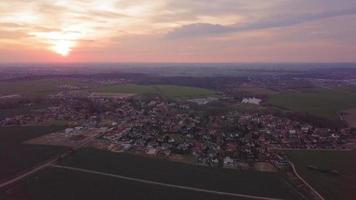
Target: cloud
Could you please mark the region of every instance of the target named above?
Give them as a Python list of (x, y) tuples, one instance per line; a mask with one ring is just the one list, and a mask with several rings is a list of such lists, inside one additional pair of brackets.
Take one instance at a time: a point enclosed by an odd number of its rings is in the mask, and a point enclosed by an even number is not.
[(175, 38), (190, 37), (194, 37), (206, 35), (216, 34), (220, 34), (230, 32), (234, 32), (235, 28), (231, 26), (225, 26), (217, 24), (201, 23), (197, 23), (195, 24), (185, 25), (169, 33), (168, 36), (170, 38)]
[[(120, 55), (143, 60), (153, 55), (159, 60), (169, 54), (170, 59), (179, 54), (183, 58), (187, 55), (195, 56), (199, 54), (208, 58), (218, 57), (223, 61), (225, 55), (240, 56), (235, 49), (241, 49), (240, 53), (250, 59), (248, 55), (265, 52), (255, 50), (261, 48), (271, 48), (275, 45), (281, 48), (290, 48), (291, 41), (297, 44), (308, 46), (313, 50), (330, 43), (334, 46), (349, 48), (350, 52), (355, 48), (353, 44), (356, 39), (354, 22), (356, 18), (356, 0), (227, 0), (218, 0), (212, 1), (202, 0), (90, 0), (0, 0), (0, 49), (15, 49), (21, 52), (25, 46), (28, 50), (41, 50), (46, 53), (62, 42), (73, 42), (73, 55), (78, 51), (84, 54), (81, 58), (85, 58), (86, 52), (90, 52), (89, 58), (96, 53), (102, 55), (107, 54), (116, 59)], [(284, 52), (275, 50), (276, 55)], [(279, 27), (278, 31), (270, 29)], [(216, 35), (220, 37), (203, 37)]]
[(234, 24), (234, 25), (224, 25), (204, 23), (200, 23), (185, 25), (175, 29), (167, 34), (167, 37), (172, 39), (203, 36), (231, 33), (258, 30), (274, 28), (288, 27), (312, 21), (335, 17), (343, 16), (348, 15), (356, 15), (356, 8), (351, 8), (349, 9), (339, 9), (331, 11), (327, 11), (318, 13), (310, 13), (300, 14), (296, 16), (288, 17), (280, 16), (276, 16), (269, 19), (243, 25)]
[(0, 30), (0, 40), (9, 39), (20, 39), (29, 37), (29, 36), (26, 32), (14, 31), (10, 31)]
[(318, 13), (309, 13), (304, 14), (302, 13), (297, 16), (288, 18), (284, 18), (283, 16), (280, 16), (274, 19), (270, 20), (263, 21), (258, 23), (247, 25), (244, 27), (236, 27), (237, 31), (261, 29), (270, 28), (286, 27), (301, 24), (306, 22), (318, 20), (335, 17), (356, 14), (356, 8), (353, 8), (349, 9), (340, 9)]

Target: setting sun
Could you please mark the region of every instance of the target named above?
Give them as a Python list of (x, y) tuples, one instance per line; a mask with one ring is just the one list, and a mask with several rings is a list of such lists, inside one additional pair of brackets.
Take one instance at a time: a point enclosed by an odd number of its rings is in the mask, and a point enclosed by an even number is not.
[(66, 56), (72, 51), (73, 43), (72, 41), (60, 40), (59, 41), (55, 41), (53, 46), (52, 49), (55, 53), (60, 54), (58, 55)]
[(49, 46), (46, 48), (54, 52), (59, 55), (63, 56), (67, 56), (72, 51), (75, 46), (77, 46), (77, 40), (80, 36), (79, 32), (71, 31), (73, 32), (67, 31), (60, 31), (56, 32), (33, 32), (29, 34), (32, 35), (41, 40), (47, 45)]

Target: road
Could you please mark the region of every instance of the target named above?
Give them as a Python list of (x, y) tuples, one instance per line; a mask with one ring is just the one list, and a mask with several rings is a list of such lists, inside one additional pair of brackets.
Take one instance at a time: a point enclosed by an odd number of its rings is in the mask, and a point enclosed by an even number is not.
[(35, 173), (42, 169), (50, 166), (55, 163), (57, 159), (52, 159), (54, 160), (51, 160), (31, 170), (23, 174), (12, 179), (2, 183), (0, 183), (0, 189), (12, 184), (18, 181)]
[(288, 163), (291, 165), (293, 172), (307, 187), (313, 192), (316, 197), (317, 197), (321, 200), (325, 200), (325, 198), (319, 193), (304, 179), (299, 175), (296, 169), (294, 164), (291, 162)]
[[(338, 149), (325, 149), (319, 148), (319, 149), (317, 148), (313, 149), (297, 148), (270, 148), (271, 150), (288, 151), (311, 151), (309, 152), (316, 151), (333, 152), (349, 152), (353, 150), (354, 148)], [(353, 146), (355, 146), (354, 144)]]
[(107, 173), (91, 170), (79, 168), (60, 165), (53, 164), (50, 166), (57, 168), (75, 171), (80, 172), (93, 174), (111, 177), (125, 180), (154, 185), (173, 188), (198, 192), (208, 193), (218, 195), (234, 197), (257, 200), (280, 200), (282, 199), (265, 197), (250, 195), (233, 193), (210, 190), (198, 188), (179, 185), (165, 183), (136, 178), (123, 176), (109, 173)]
[[(2, 183), (0, 183), (0, 189), (12, 184), (20, 180), (33, 174), (42, 169), (50, 166), (54, 164), (58, 159), (59, 158), (55, 158), (35, 168), (12, 179)], [(72, 150), (74, 150), (74, 151), (79, 149), (87, 144), (92, 141), (93, 138), (97, 137), (104, 133), (102, 133), (98, 135), (94, 135), (89, 138), (85, 139), (82, 143)], [(68, 154), (69, 153), (64, 153), (59, 157), (66, 157)]]

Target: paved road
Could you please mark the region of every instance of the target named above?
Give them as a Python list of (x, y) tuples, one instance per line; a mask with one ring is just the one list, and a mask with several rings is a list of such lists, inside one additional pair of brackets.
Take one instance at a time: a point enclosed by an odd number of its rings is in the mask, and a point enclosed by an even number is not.
[(105, 176), (121, 179), (137, 182), (154, 185), (158, 185), (160, 186), (173, 188), (187, 190), (191, 191), (208, 193), (213, 194), (225, 196), (236, 197), (258, 200), (281, 200), (281, 199), (265, 197), (256, 196), (243, 194), (239, 194), (233, 193), (210, 190), (198, 188), (179, 185), (170, 184), (142, 179), (129, 177), (113, 174), (90, 170), (85, 169), (66, 166), (52, 164), (51, 166), (57, 168), (81, 172), (93, 174)]
[(25, 173), (12, 179), (2, 183), (0, 183), (0, 189), (7, 186), (12, 184), (20, 180), (33, 174), (42, 169), (50, 166), (55, 163), (56, 159), (52, 159), (54, 160), (51, 160), (33, 169), (32, 170)]
[(325, 200), (325, 198), (319, 193), (304, 179), (299, 175), (296, 169), (294, 164), (291, 162), (288, 163), (291, 165), (291, 166), (295, 175), (311, 190), (317, 198), (318, 197), (321, 200)]

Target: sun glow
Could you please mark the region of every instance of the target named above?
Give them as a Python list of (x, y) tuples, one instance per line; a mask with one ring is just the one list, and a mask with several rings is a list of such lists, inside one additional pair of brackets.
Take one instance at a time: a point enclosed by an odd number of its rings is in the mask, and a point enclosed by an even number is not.
[(75, 46), (77, 46), (77, 40), (79, 40), (80, 36), (77, 32), (64, 31), (62, 32), (38, 32), (30, 33), (30, 35), (34, 35), (35, 36), (46, 43), (47, 43), (48, 47), (48, 49), (54, 52), (59, 55), (64, 56), (68, 56)]
[(59, 41), (54, 41), (54, 45), (52, 46), (52, 50), (56, 53), (60, 55), (65, 56), (69, 55), (69, 54), (72, 50), (73, 45), (74, 47), (74, 43), (73, 41), (63, 40), (57, 40)]

